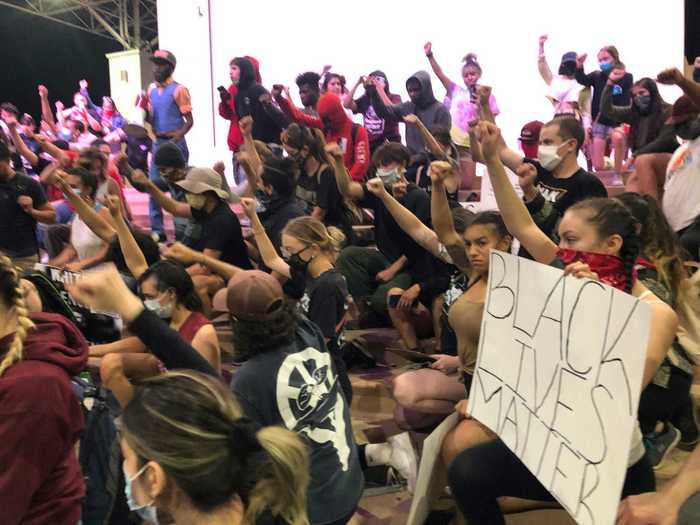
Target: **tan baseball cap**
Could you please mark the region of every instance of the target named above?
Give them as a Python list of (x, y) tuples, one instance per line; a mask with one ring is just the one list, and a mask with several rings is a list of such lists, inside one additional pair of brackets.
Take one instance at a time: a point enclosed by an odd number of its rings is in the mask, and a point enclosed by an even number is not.
[(213, 301), (214, 311), (227, 312), (234, 318), (250, 321), (266, 321), (274, 317), (284, 305), (284, 293), (278, 280), (268, 273), (257, 270), (241, 271), (229, 280), (228, 286), (215, 294)]
[(189, 170), (185, 179), (175, 183), (188, 192), (195, 194), (201, 194), (210, 191), (214, 192), (222, 199), (229, 199), (230, 195), (223, 187), (222, 176), (211, 168), (193, 168)]

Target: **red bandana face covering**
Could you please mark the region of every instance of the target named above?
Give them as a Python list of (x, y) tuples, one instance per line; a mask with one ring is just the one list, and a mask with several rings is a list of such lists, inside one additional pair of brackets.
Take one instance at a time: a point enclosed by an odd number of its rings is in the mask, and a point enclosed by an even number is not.
[[(598, 253), (586, 252), (559, 248), (556, 256), (566, 265), (576, 262), (582, 262), (589, 265), (591, 271), (597, 273), (601, 282), (622, 291), (626, 290), (627, 276), (622, 259), (616, 256)], [(636, 269), (632, 269), (632, 285), (636, 282), (637, 276)]]

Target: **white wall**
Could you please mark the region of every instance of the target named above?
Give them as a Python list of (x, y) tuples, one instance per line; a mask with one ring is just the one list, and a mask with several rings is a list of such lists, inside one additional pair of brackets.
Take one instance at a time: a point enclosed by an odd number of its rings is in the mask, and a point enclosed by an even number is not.
[[(615, 44), (634, 79), (654, 75), (667, 66), (683, 67), (683, 0), (616, 2), (612, 11), (610, 0), (588, 0), (583, 4), (550, 0), (519, 2), (511, 0), (492, 0), (483, 3), (446, 0), (431, 0), (428, 5), (392, 0), (356, 0), (342, 18), (341, 5), (315, 0), (293, 3), (274, 0), (267, 2), (235, 2), (231, 0), (158, 0), (159, 35), (161, 47), (173, 51), (179, 62), (174, 78), (189, 87), (193, 97), (195, 126), (188, 136), (193, 163), (203, 164), (230, 157), (226, 146), (227, 122), (218, 117), (216, 85), (229, 85), (228, 64), (233, 56), (252, 55), (260, 60), (263, 82), (268, 89), (274, 82), (289, 85), (296, 98), (295, 75), (306, 70), (318, 70), (329, 63), (353, 85), (358, 76), (380, 68), (387, 73), (392, 90), (406, 99), (405, 79), (419, 69), (430, 69), (423, 53), (423, 43), (431, 39), (435, 56), (449, 77), (460, 83), (460, 60), (468, 51), (476, 52), (484, 71), (482, 83), (491, 85), (502, 112), (498, 120), (506, 138), (514, 147), (521, 125), (533, 119), (547, 120), (552, 114), (537, 68), (538, 35), (548, 33), (547, 54), (552, 70), (557, 70), (562, 53), (571, 50), (588, 53), (587, 71), (596, 67), (596, 53), (602, 45)], [(443, 86), (433, 77), (434, 92), (439, 100), (445, 95)], [(675, 88), (662, 90), (670, 103), (679, 95)]]

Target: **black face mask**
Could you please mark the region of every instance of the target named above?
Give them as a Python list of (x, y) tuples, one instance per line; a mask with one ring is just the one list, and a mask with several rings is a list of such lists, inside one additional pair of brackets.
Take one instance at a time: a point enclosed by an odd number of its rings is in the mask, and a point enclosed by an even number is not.
[(700, 68), (696, 68), (693, 72), (693, 79), (696, 83), (700, 83)]
[(160, 68), (154, 71), (154, 78), (158, 83), (162, 83), (166, 81), (172, 74), (173, 70), (172, 66), (169, 66), (165, 68)]
[(304, 261), (297, 252), (284, 259), (290, 267), (292, 269), (301, 274), (306, 274), (307, 269), (310, 261)]
[(633, 98), (633, 102), (636, 107), (642, 112), (648, 111), (651, 105), (651, 95), (638, 95)]

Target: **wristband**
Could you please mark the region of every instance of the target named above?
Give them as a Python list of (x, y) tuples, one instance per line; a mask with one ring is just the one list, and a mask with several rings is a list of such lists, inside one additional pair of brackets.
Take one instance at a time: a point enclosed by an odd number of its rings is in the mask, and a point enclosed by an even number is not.
[(428, 58), (432, 58), (433, 57), (433, 53), (431, 50), (431, 52), (426, 54), (425, 56)]

